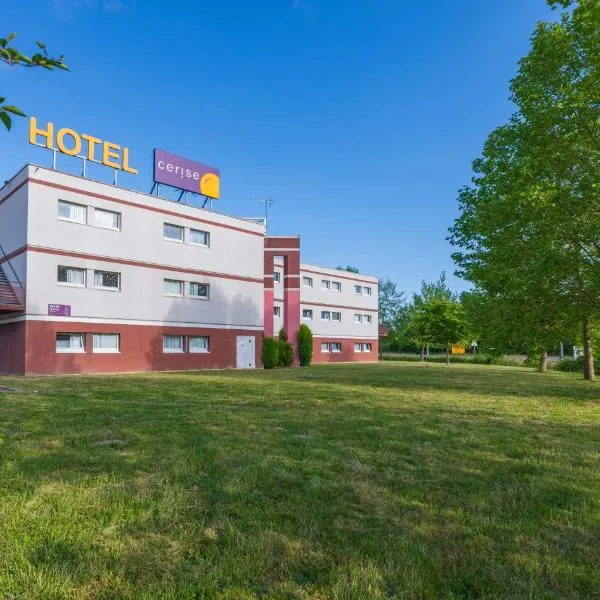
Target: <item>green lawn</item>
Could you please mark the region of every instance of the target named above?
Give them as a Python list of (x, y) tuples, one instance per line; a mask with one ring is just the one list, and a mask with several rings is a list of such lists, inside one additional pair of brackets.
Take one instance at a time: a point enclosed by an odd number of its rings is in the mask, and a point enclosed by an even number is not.
[(341, 600), (435, 598), (600, 598), (600, 384), (585, 383), (576, 375), (553, 373), (541, 375), (525, 369), (388, 363), (377, 365), (344, 365), (273, 371), (21, 379), (0, 377), (0, 385), (18, 387), (18, 393), (0, 394), (0, 599), (109, 598), (272, 598)]

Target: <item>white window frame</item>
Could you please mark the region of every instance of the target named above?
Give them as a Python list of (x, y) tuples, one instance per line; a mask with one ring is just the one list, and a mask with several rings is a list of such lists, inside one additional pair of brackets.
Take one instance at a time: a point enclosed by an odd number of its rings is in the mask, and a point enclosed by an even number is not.
[(354, 294), (357, 295), (362, 295), (362, 286), (354, 284)]
[(363, 322), (363, 315), (359, 313), (355, 313), (354, 316), (354, 323), (358, 324), (362, 324)]
[[(331, 311), (321, 311), (321, 320), (326, 321), (331, 321)], [(324, 317), (324, 315), (329, 315), (326, 317)]]
[[(82, 224), (86, 225), (88, 216), (88, 206), (83, 204), (77, 203), (62, 199), (58, 199), (58, 220), (73, 223)], [(84, 215), (83, 220), (74, 219), (69, 217), (64, 217), (60, 215), (60, 210), (61, 204), (81, 208), (83, 208)]]
[[(185, 241), (185, 227), (177, 224), (167, 222), (163, 222), (163, 240), (183, 244)], [(181, 230), (181, 238), (177, 239), (165, 236), (165, 226), (175, 227)]]
[[(341, 342), (332, 342), (331, 345), (331, 352), (334, 353), (341, 353), (341, 350), (342, 346)], [(333, 347), (336, 346), (339, 348), (337, 350)]]
[[(188, 235), (188, 244), (196, 246), (206, 248), (210, 248), (210, 232), (193, 228), (190, 228)], [(206, 236), (206, 243), (200, 243), (192, 241), (192, 232), (201, 233)]]
[[(112, 354), (116, 354), (120, 353), (120, 334), (116, 333), (92, 333), (92, 349), (93, 353)], [(117, 340), (117, 348), (96, 348), (96, 342), (97, 338), (101, 336), (116, 336)]]
[[(194, 299), (208, 301), (210, 298), (210, 284), (202, 282), (190, 282), (189, 287), (189, 297)], [(192, 286), (195, 285), (199, 285), (206, 286), (207, 290), (207, 294), (206, 296), (196, 295), (192, 294)], [(170, 281), (174, 281), (176, 280), (172, 280)]]
[[(210, 336), (188, 336), (188, 352), (191, 354), (208, 354), (210, 351)], [(191, 341), (195, 339), (206, 339), (206, 349), (194, 349)]]
[[(93, 226), (99, 228), (115, 231), (121, 231), (122, 213), (105, 209), (95, 207), (93, 214)], [(117, 227), (107, 226), (100, 224), (96, 222), (96, 213), (102, 213), (109, 214), (117, 216)]]
[(341, 282), (337, 281), (332, 281), (331, 284), (331, 291), (335, 293), (341, 293), (342, 289)]
[(313, 286), (313, 278), (308, 276), (303, 276), (302, 279), (302, 286), (305, 287), (312, 288)]
[[(55, 340), (55, 349), (56, 353), (82, 354), (86, 353), (85, 347), (86, 337), (86, 333), (61, 332), (57, 332)], [(82, 343), (81, 347), (59, 348), (57, 344), (58, 344), (58, 336), (68, 336), (72, 338), (76, 336), (81, 338)], [(70, 345), (72, 342), (70, 338)]]
[(281, 307), (279, 306), (275, 306), (273, 307), (274, 311), (274, 317), (281, 317)]
[(273, 274), (274, 282), (279, 283), (281, 282), (281, 273), (275, 270)]
[(372, 288), (367, 286), (363, 286), (363, 295), (370, 296), (372, 295)]
[(330, 344), (327, 342), (322, 342), (321, 345), (321, 352), (324, 353), (329, 353), (330, 351)]
[[(181, 335), (171, 334), (163, 335), (162, 345), (163, 349), (163, 353), (168, 354), (181, 354), (185, 353), (185, 336)], [(181, 338), (181, 348), (171, 349), (165, 348), (165, 342), (167, 338)]]
[(372, 324), (372, 316), (369, 314), (364, 314), (363, 317), (363, 323), (368, 325)]
[[(116, 272), (106, 271), (102, 269), (98, 269), (93, 271), (93, 285), (94, 289), (116, 292), (121, 292), (121, 272)], [(96, 285), (96, 274), (103, 273), (113, 274), (118, 276), (118, 287), (113, 287), (101, 285)]]
[(365, 343), (361, 346), (363, 346), (363, 352), (372, 352), (372, 343)]
[[(313, 320), (313, 310), (311, 309), (302, 309), (302, 319), (305, 320)], [(310, 314), (310, 316), (305, 316), (304, 312), (309, 312)]]
[(361, 343), (355, 343), (354, 346), (354, 352), (363, 352), (363, 344)]
[(322, 279), (321, 282), (321, 289), (330, 291), (331, 287), (331, 281)]
[[(185, 282), (181, 280), (177, 280), (168, 278), (163, 278), (163, 295), (167, 297), (176, 297), (181, 298), (185, 296)], [(165, 289), (165, 284), (168, 282), (176, 282), (180, 284), (181, 293), (177, 294), (168, 292)]]
[[(80, 288), (87, 288), (87, 269), (79, 267), (75, 267), (66, 265), (57, 265), (57, 285), (69, 287)], [(58, 280), (58, 268), (72, 269), (84, 273), (83, 282), (82, 284), (76, 283), (63, 282)]]
[[(342, 313), (338, 311), (332, 311), (331, 314), (331, 321), (334, 322), (341, 323), (342, 319)], [(334, 315), (339, 315), (339, 318), (334, 318)]]

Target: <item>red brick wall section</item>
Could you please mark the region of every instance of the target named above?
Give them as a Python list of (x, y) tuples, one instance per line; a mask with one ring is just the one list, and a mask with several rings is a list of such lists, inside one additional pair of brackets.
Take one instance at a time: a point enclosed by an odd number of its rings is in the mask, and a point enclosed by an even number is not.
[(22, 375), (25, 371), (25, 321), (6, 324), (0, 324), (0, 373)]
[[(255, 336), (256, 366), (260, 368), (260, 356), (262, 341), (262, 332), (258, 331), (127, 325), (91, 324), (72, 322), (51, 322), (29, 321), (27, 324), (25, 374), (57, 374), (187, 370), (236, 367), (236, 335)], [(162, 335), (209, 336), (210, 351), (206, 353), (162, 353)], [(56, 353), (56, 333), (86, 333), (86, 353)], [(92, 353), (92, 333), (120, 333), (120, 352), (113, 354)]]
[[(313, 364), (325, 363), (348, 362), (378, 362), (378, 339), (369, 340), (359, 339), (354, 340), (348, 339), (324, 338), (313, 338)], [(321, 343), (341, 342), (341, 352), (337, 353), (330, 352), (328, 353), (321, 352)], [(355, 352), (354, 347), (355, 343), (371, 343), (372, 347), (370, 352)]]

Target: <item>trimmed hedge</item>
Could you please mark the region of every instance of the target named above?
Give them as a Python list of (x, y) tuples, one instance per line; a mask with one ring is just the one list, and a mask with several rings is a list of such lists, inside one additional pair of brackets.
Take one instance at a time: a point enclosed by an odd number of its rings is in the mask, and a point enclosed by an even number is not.
[[(480, 354), (476, 355), (450, 355), (450, 363), (465, 364), (497, 365), (502, 366), (525, 366), (522, 361), (502, 357)], [(383, 353), (381, 360), (388, 361), (420, 362), (421, 358), (420, 354), (389, 354)], [(446, 356), (438, 355), (430, 356), (426, 362), (433, 363), (446, 363)]]
[(297, 336), (299, 357), (301, 366), (308, 366), (312, 363), (313, 347), (313, 338), (311, 329), (306, 324), (301, 324)]

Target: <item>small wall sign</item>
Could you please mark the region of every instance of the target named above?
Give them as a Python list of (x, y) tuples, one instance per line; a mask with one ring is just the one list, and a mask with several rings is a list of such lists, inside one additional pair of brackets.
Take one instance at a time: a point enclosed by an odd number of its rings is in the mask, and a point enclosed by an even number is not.
[(48, 315), (53, 316), (58, 316), (71, 317), (71, 305), (53, 304), (48, 304)]

